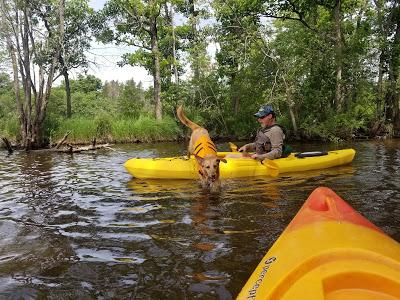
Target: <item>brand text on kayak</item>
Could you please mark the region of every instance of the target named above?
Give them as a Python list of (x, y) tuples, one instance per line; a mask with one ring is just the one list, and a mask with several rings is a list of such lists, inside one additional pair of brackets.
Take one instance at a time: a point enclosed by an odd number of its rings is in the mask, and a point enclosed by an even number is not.
[(254, 285), (248, 292), (247, 300), (248, 299), (254, 299), (256, 296), (257, 290), (261, 284), (265, 276), (273, 262), (275, 262), (277, 258), (273, 256), (267, 259), (264, 264), (265, 264)]

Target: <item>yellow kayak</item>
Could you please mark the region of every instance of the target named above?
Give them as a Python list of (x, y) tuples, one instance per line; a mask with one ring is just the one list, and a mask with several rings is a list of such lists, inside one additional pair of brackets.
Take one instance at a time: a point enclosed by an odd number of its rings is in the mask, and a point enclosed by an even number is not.
[[(229, 157), (229, 155), (238, 156), (242, 155), (238, 152), (219, 152), (218, 156), (226, 156), (227, 163), (220, 163), (220, 178), (232, 178), (262, 176), (276, 176), (281, 173), (294, 172), (329, 168), (350, 163), (354, 159), (355, 153), (355, 149), (345, 149), (320, 153), (309, 152), (302, 155), (294, 153), (285, 158), (281, 158), (273, 160), (265, 160), (262, 162), (246, 157)], [(171, 179), (198, 179), (198, 171), (195, 158), (192, 155), (190, 158), (184, 157), (158, 158), (133, 158), (128, 160), (124, 165), (127, 171), (134, 177), (152, 179), (160, 178)]]
[(326, 299), (330, 300), (345, 299), (351, 300), (390, 299), (400, 299), (400, 244), (388, 236), (358, 213), (347, 203), (331, 190), (321, 186), (313, 192), (288, 226), (261, 261), (239, 294), (237, 299), (270, 299), (295, 300), (299, 299), (318, 300)]

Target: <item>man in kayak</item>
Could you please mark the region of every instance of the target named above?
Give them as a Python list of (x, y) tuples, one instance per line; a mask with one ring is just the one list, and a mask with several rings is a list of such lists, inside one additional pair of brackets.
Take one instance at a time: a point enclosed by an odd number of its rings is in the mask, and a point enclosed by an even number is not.
[(280, 158), (282, 155), (283, 144), (285, 137), (283, 129), (280, 125), (276, 124), (276, 115), (271, 105), (264, 105), (260, 107), (258, 112), (254, 114), (261, 126), (261, 127), (258, 131), (254, 142), (245, 145), (238, 149), (241, 152), (257, 152), (250, 156), (253, 158), (259, 160)]

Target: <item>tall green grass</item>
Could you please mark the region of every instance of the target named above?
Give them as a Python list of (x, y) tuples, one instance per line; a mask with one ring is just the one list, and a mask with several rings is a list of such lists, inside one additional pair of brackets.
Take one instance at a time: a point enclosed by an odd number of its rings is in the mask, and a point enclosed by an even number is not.
[(94, 119), (74, 118), (61, 120), (59, 126), (52, 134), (52, 140), (55, 141), (61, 138), (66, 132), (71, 131), (67, 141), (74, 143), (87, 143), (96, 138), (98, 142), (110, 142), (121, 143), (138, 142), (167, 141), (176, 140), (181, 134), (181, 130), (176, 122), (170, 117), (166, 117), (162, 120), (158, 121), (150, 117), (142, 116), (137, 119), (114, 119), (108, 115), (98, 115)]
[(86, 143), (92, 140), (97, 137), (96, 134), (96, 128), (95, 123), (93, 119), (77, 118), (70, 118), (72, 119), (59, 120), (59, 127), (55, 129), (51, 136), (52, 141), (54, 142), (57, 140), (62, 138), (64, 134), (70, 131), (71, 133), (69, 134), (68, 141), (74, 143)]
[(0, 135), (1, 137), (5, 137), (11, 141), (15, 142), (19, 137), (20, 135), (20, 130), (19, 121), (17, 116), (13, 114), (10, 114), (6, 117), (0, 118)]

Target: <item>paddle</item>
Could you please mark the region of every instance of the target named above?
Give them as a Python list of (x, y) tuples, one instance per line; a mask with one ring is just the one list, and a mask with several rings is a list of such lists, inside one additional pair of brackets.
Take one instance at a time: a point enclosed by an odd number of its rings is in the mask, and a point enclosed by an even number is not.
[[(276, 163), (271, 160), (266, 159), (260, 162), (260, 163), (265, 166), (267, 167), (268, 173), (271, 177), (277, 177), (279, 174), (279, 168)], [(232, 152), (238, 152), (238, 146), (231, 142), (229, 142), (229, 145)], [(243, 157), (250, 157), (251, 155), (251, 154), (243, 152), (242, 153)]]
[(232, 152), (238, 152), (238, 148), (237, 145), (233, 144), (235, 143), (229, 142), (229, 145)]
[(265, 160), (261, 162), (262, 164), (266, 166), (268, 171), (269, 175), (273, 177), (277, 177), (279, 174), (279, 168), (276, 163), (271, 160), (269, 160), (265, 159)]

